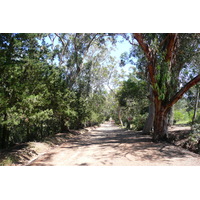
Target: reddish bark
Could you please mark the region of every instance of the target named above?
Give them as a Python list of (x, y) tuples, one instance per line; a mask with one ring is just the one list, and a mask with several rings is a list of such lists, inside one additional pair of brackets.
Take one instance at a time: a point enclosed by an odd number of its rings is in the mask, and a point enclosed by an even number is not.
[(136, 39), (143, 50), (148, 60), (151, 62), (153, 61), (152, 53), (148, 45), (148, 43), (147, 45), (143, 38), (141, 33), (135, 33), (134, 35), (135, 39)]
[(155, 111), (154, 128), (153, 137), (153, 141), (157, 142), (158, 141), (166, 140), (167, 138), (168, 125), (167, 120), (168, 122), (167, 118), (167, 114), (169, 113), (165, 112), (164, 111), (164, 107), (162, 107), (154, 106), (156, 107)]
[[(157, 91), (154, 87), (153, 89), (154, 97), (155, 113), (154, 126), (153, 139), (154, 141), (165, 140), (167, 136), (167, 130), (168, 122), (167, 117), (171, 107), (180, 99), (181, 99), (184, 93), (188, 91), (191, 87), (200, 82), (200, 74), (190, 81), (179, 91), (171, 98), (171, 100), (166, 103), (163, 102), (165, 101), (159, 100), (159, 96)], [(147, 67), (147, 69), (149, 73), (149, 77), (151, 85), (153, 86), (156, 84), (155, 71), (156, 56), (145, 41), (141, 33), (137, 33), (133, 35), (137, 41), (144, 52), (149, 63)], [(172, 62), (175, 62), (175, 53), (177, 45), (178, 35), (176, 34), (169, 34), (163, 42), (163, 46), (165, 42), (165, 48), (167, 51), (165, 59), (165, 61), (170, 62), (169, 69), (170, 70), (172, 66)]]
[(174, 52), (176, 48), (177, 38), (177, 34), (169, 34), (168, 37), (169, 35), (168, 39), (168, 43), (166, 47), (167, 47), (167, 51), (165, 59), (167, 60), (165, 61), (171, 61), (173, 58)]
[(153, 141), (157, 141), (166, 140), (167, 136), (167, 126), (168, 128), (167, 120), (168, 110), (165, 109), (165, 106), (163, 106), (162, 101), (157, 98), (154, 99), (155, 110), (154, 127), (153, 137)]
[(168, 123), (168, 119), (167, 117), (171, 107), (180, 99), (181, 99), (184, 93), (186, 92), (193, 86), (199, 82), (200, 82), (200, 75), (198, 75), (184, 86), (181, 90), (174, 95), (171, 100), (167, 105), (164, 105), (162, 101), (158, 100), (158, 98), (155, 98), (154, 102), (155, 106), (155, 112), (154, 127), (153, 140), (156, 141), (166, 140), (167, 136)]

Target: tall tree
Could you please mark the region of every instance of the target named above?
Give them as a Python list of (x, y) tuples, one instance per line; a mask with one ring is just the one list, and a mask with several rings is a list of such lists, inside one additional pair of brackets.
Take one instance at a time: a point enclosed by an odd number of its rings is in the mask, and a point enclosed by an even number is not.
[[(193, 74), (193, 78), (186, 83), (179, 89), (179, 76), (182, 69), (189, 67), (193, 60), (198, 58), (199, 50), (199, 44), (200, 36), (197, 34), (144, 34), (136, 33), (131, 35), (132, 41), (137, 40), (137, 42), (144, 53), (146, 60), (146, 70), (148, 74), (154, 97), (155, 113), (154, 126), (153, 139), (154, 141), (165, 140), (167, 136), (168, 116), (170, 109), (183, 95), (183, 94), (200, 81), (200, 74)], [(137, 45), (136, 43), (132, 43), (133, 45)]]
[[(34, 85), (34, 82), (31, 85), (29, 82), (29, 89), (27, 87), (26, 80), (34, 76), (34, 74), (38, 75), (38, 71), (41, 69), (39, 63), (35, 61), (40, 57), (42, 61), (43, 57), (39, 55), (41, 52), (37, 41), (38, 35), (36, 34), (10, 33), (5, 34), (0, 34), (0, 70), (1, 68), (0, 80), (1, 84), (0, 89), (1, 102), (0, 106), (1, 120), (0, 124), (1, 126), (1, 147), (6, 147), (10, 144), (10, 139), (13, 126), (20, 123), (20, 118), (18, 115), (20, 111), (19, 106), (20, 102), (25, 98), (24, 94), (25, 94), (27, 90), (31, 89), (32, 92), (37, 90)], [(32, 81), (36, 81), (36, 79), (32, 79)], [(31, 76), (26, 76), (29, 74)], [(32, 71), (32, 74), (29, 72)]]
[(104, 45), (105, 45), (106, 40), (105, 39), (106, 34), (94, 33), (56, 33), (54, 34), (50, 34), (48, 35), (50, 39), (51, 43), (51, 48), (53, 51), (52, 58), (57, 57), (58, 59), (58, 65), (60, 66), (64, 66), (65, 70), (66, 80), (68, 84), (68, 88), (72, 88), (76, 83), (77, 78), (81, 72), (84, 68), (85, 58), (87, 55), (90, 49), (94, 44), (99, 46)]
[(0, 148), (5, 148), (17, 142), (22, 142), (29, 141), (34, 139), (38, 140), (48, 135), (61, 131), (66, 131), (70, 129), (79, 128), (85, 125), (103, 122), (104, 118), (104, 114), (105, 90), (103, 86), (109, 76), (109, 70), (113, 60), (105, 58), (108, 53), (106, 46), (105, 34), (97, 34), (93, 33), (81, 34), (77, 33), (61, 34), (39, 34), (9, 33), (7, 34), (0, 34), (0, 99)]

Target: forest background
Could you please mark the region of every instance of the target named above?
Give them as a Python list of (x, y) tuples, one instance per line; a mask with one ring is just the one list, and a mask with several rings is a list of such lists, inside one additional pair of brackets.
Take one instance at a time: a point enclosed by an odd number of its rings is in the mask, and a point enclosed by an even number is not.
[[(26, 9), (17, 7), (19, 4), (26, 5), (23, 1), (17, 2), (8, 1), (4, 3), (4, 8), (9, 8), (13, 16), (7, 16), (7, 9), (1, 12), (2, 26), (7, 28), (0, 31), (3, 32), (56, 32), (140, 32), (199, 32), (197, 25), (198, 23), (198, 6), (197, 2), (193, 1), (189, 4), (182, 1), (181, 10), (178, 2), (169, 3), (163, 8), (158, 1), (144, 2), (134, 2), (134, 6), (126, 6), (132, 3), (126, 2), (122, 7), (122, 3), (109, 3), (103, 2), (99, 4), (98, 11), (102, 10), (107, 11), (102, 15), (97, 15), (96, 10), (86, 6), (85, 7), (81, 1), (78, 7), (73, 2), (68, 4), (68, 7), (77, 7), (76, 13), (80, 13), (75, 18), (75, 12), (71, 11), (66, 12), (66, 7), (59, 6), (58, 12), (55, 8), (55, 5), (44, 2), (36, 2)], [(117, 188), (120, 192), (115, 195), (130, 199), (134, 189), (135, 195), (139, 198), (149, 198), (154, 195), (154, 199), (159, 199), (162, 194), (170, 186), (171, 193), (175, 197), (181, 197), (183, 199), (196, 197), (198, 189), (195, 180), (198, 180), (198, 168), (177, 168), (161, 168), (145, 168), (134, 169), (136, 168), (105, 169), (98, 169), (72, 169), (67, 171), (63, 168), (57, 172), (57, 169), (39, 169), (35, 169), (32, 174), (30, 170), (22, 168), (16, 169), (1, 169), (2, 184), (1, 187), (5, 189), (3, 195), (8, 196), (11, 187), (13, 192), (10, 196), (16, 195), (22, 186), (30, 195), (32, 192), (32, 187), (28, 187), (26, 183), (32, 180), (33, 184), (37, 183), (39, 189), (37, 193), (44, 199), (47, 195), (50, 200), (56, 197), (63, 197), (66, 187), (69, 188), (68, 194), (76, 198), (73, 194), (79, 189), (83, 196), (87, 195), (85, 183), (90, 186), (92, 190), (98, 193), (104, 176), (109, 178), (103, 188), (106, 191), (108, 199), (114, 196), (106, 188)], [(15, 177), (19, 182), (19, 187), (9, 181), (6, 174), (10, 174), (9, 177)], [(44, 185), (53, 192), (48, 194), (43, 192)], [(64, 184), (60, 181), (59, 176), (70, 181)], [(143, 8), (143, 12), (148, 14), (150, 9), (152, 14), (141, 15), (141, 10), (135, 8)], [(154, 193), (153, 184), (157, 186), (159, 192)], [(185, 182), (195, 183), (190, 188)], [(163, 12), (168, 13), (169, 9), (172, 14), (163, 16)], [(96, 22), (92, 23), (91, 16), (95, 16)], [(146, 193), (143, 192), (144, 182), (146, 186)], [(87, 1), (83, 3), (88, 6), (91, 2)], [(66, 18), (71, 19), (72, 15), (74, 20), (61, 20)], [(117, 180), (126, 185), (125, 189)], [(56, 187), (52, 184), (52, 180), (57, 183)], [(175, 191), (186, 191), (181, 194)], [(158, 185), (157, 182), (162, 182), (162, 185)], [(63, 2), (59, 2), (59, 5), (63, 5)], [(40, 177), (40, 183), (36, 180)], [(90, 200), (93, 196), (87, 196)], [(91, 182), (96, 183), (95, 187)], [(36, 193), (31, 195), (36, 197)], [(170, 198), (167, 194), (165, 198)], [(49, 15), (50, 10), (53, 14)], [(160, 5), (155, 7), (151, 5)], [(85, 179), (90, 180), (82, 182)], [(146, 6), (140, 5), (145, 3)], [(44, 8), (48, 7), (48, 11)], [(11, 7), (10, 2), (13, 2)], [(75, 181), (74, 177), (78, 178)], [(171, 181), (173, 178), (173, 184)], [(135, 180), (133, 183), (131, 180)], [(43, 29), (45, 27), (48, 29)]]
[[(0, 129), (0, 148), (7, 148), (19, 143), (35, 140), (39, 141), (48, 136), (61, 132), (68, 132), (74, 129), (78, 129), (96, 125), (112, 119), (123, 127), (146, 133), (152, 133), (153, 140), (167, 140), (167, 129), (169, 125), (185, 123), (192, 125), (194, 130), (198, 133), (200, 121), (199, 102), (199, 42), (200, 38), (198, 34), (173, 34), (163, 33), (159, 34), (93, 33), (0, 33), (1, 49), (0, 54), (1, 73), (0, 80), (1, 84), (0, 91), (1, 100), (0, 109), (1, 114)], [(132, 64), (128, 73), (127, 64)], [(147, 54), (147, 60), (143, 54)], [(197, 141), (199, 136), (195, 135)]]

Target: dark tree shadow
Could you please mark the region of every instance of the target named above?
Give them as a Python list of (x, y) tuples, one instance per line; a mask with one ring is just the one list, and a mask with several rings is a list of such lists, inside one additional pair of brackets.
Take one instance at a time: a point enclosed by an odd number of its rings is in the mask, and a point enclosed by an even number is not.
[(50, 152), (52, 153), (47, 153), (43, 155), (38, 157), (38, 158), (34, 160), (29, 164), (25, 165), (28, 166), (54, 166), (47, 163), (50, 162), (52, 158), (56, 153), (54, 152)]
[[(95, 130), (68, 139), (66, 145), (61, 145), (60, 148), (63, 149), (72, 149), (75, 151), (81, 148), (86, 148), (97, 145), (100, 152), (98, 152), (95, 154), (91, 154), (94, 159), (104, 165), (113, 165), (112, 161), (113, 157), (119, 159), (125, 157), (130, 160), (134, 157), (139, 161), (149, 162), (153, 163), (155, 161), (164, 161), (164, 163), (170, 165), (173, 158), (179, 159), (188, 157), (188, 155), (195, 156), (193, 153), (178, 147), (166, 142), (158, 143), (153, 143), (150, 135), (145, 135), (140, 132), (127, 131), (123, 129), (116, 127), (112, 127), (107, 124), (105, 128), (101, 126), (101, 129)], [(48, 163), (51, 160), (55, 153), (47, 153), (33, 163), (34, 166), (50, 166)], [(89, 166), (89, 163), (84, 162), (82, 163), (78, 163), (75, 165), (82, 166)], [(43, 164), (46, 162), (47, 164)]]

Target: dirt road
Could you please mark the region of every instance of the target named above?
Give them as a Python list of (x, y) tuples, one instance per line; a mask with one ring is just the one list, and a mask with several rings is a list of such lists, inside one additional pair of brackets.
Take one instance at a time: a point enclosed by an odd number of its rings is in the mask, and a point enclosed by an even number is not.
[(40, 156), (28, 164), (30, 166), (169, 166), (200, 166), (200, 156), (196, 154), (175, 146), (171, 145), (167, 143), (155, 143), (151, 142), (150, 136), (144, 135), (140, 133), (135, 133), (130, 131), (126, 131), (114, 125), (107, 122), (108, 123), (102, 124), (98, 129), (92, 131), (67, 140), (67, 142), (63, 144)]

